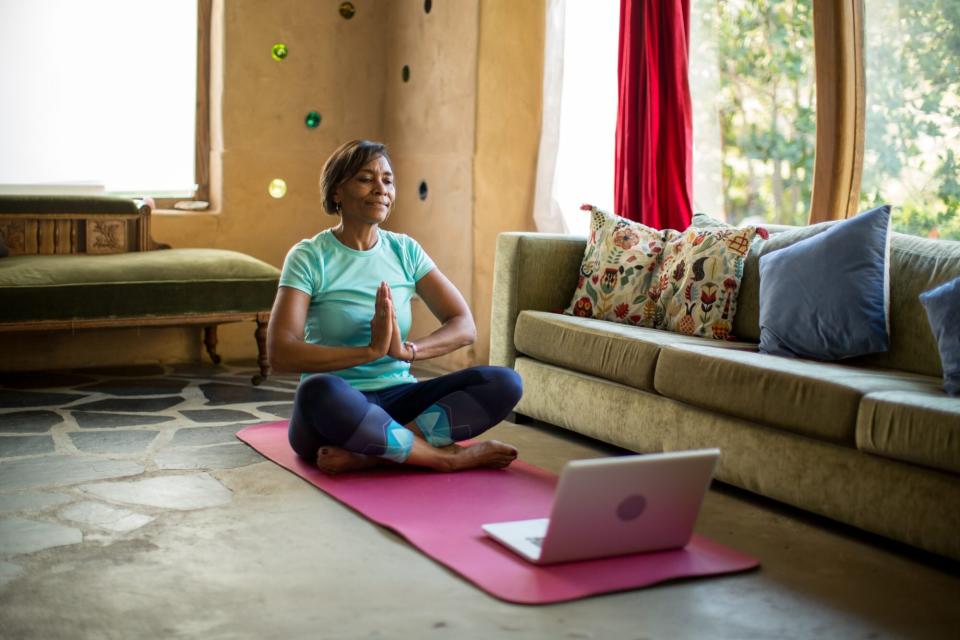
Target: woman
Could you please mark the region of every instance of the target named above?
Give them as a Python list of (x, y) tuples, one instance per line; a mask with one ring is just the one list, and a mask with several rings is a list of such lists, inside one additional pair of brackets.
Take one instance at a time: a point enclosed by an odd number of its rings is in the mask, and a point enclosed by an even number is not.
[[(410, 373), (410, 363), (439, 356), (473, 343), (476, 333), (472, 315), (461, 294), (412, 238), (380, 229), (395, 200), (395, 188), (389, 155), (383, 144), (360, 140), (346, 143), (336, 150), (323, 167), (320, 186), (325, 212), (340, 217), (337, 225), (295, 245), (286, 257), (269, 327), (267, 352), (274, 370), (302, 372), (289, 429), (289, 441), (295, 452), (329, 474), (392, 462), (449, 471), (481, 467), (505, 468), (517, 457), (516, 448), (494, 440), (462, 447), (455, 442), (478, 435), (504, 419), (521, 396), (521, 381), (513, 370), (500, 367), (474, 367), (419, 383)], [(410, 301), (415, 292), (442, 324), (435, 332), (413, 341), (406, 340), (412, 319)]]

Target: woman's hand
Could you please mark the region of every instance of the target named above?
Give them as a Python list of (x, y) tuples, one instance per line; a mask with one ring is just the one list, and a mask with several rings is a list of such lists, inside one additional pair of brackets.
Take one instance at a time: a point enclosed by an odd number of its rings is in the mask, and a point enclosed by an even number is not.
[(377, 292), (374, 317), (371, 321), (371, 341), (369, 347), (377, 359), (391, 352), (391, 344), (394, 337), (394, 328), (396, 321), (388, 285), (382, 281)]
[(398, 360), (409, 361), (412, 357), (412, 353), (406, 346), (402, 338), (402, 333), (399, 326), (395, 305), (393, 303), (392, 292), (387, 284), (386, 289), (387, 297), (391, 304), (393, 311), (393, 332), (389, 350), (387, 355)]

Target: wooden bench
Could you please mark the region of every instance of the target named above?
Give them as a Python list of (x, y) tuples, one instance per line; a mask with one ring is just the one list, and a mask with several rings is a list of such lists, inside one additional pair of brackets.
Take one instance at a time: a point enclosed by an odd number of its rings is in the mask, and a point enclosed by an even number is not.
[(145, 201), (110, 197), (0, 196), (0, 241), (10, 255), (0, 258), (0, 332), (48, 331), (114, 327), (149, 327), (198, 326), (203, 328), (203, 342), (213, 363), (221, 362), (216, 350), (218, 324), (254, 320), (260, 372), (252, 378), (257, 385), (270, 374), (266, 354), (266, 329), (279, 278), (279, 269), (245, 254), (217, 249), (174, 249), (153, 242), (150, 233), (151, 206)]

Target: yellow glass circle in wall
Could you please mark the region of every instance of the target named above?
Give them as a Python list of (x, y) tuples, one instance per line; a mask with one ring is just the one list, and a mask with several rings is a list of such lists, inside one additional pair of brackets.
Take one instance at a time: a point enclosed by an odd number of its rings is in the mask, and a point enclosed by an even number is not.
[(268, 190), (269, 193), (272, 197), (277, 199), (282, 198), (287, 194), (287, 183), (281, 178), (275, 178), (269, 183)]
[(345, 19), (351, 19), (355, 15), (356, 11), (355, 7), (352, 2), (342, 2), (339, 7), (339, 12), (341, 16)]

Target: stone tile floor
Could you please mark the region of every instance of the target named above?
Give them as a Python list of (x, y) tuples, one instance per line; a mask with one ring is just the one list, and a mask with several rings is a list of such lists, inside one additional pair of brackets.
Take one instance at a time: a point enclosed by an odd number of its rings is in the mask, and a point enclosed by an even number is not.
[[(760, 570), (720, 578), (684, 581), (543, 607), (523, 607), (497, 601), (425, 557), (388, 530), (376, 526), (283, 469), (263, 459), (233, 436), (242, 427), (289, 417), (296, 378), (276, 375), (259, 387), (250, 386), (253, 366), (243, 364), (154, 366), (27, 374), (0, 374), (0, 638), (371, 638), (626, 638), (960, 638), (960, 572), (957, 565), (718, 484), (707, 494), (697, 531), (762, 559)], [(516, 425), (505, 421), (484, 435), (517, 444), (524, 459), (556, 473), (567, 460), (616, 454), (618, 449), (544, 424)]]
[(261, 456), (234, 437), (244, 427), (289, 417), (296, 384), (296, 376), (273, 376), (258, 388), (250, 385), (251, 367), (198, 365), (141, 366), (45, 373), (0, 373), (0, 556), (9, 556), (0, 566), (0, 588), (23, 572), (16, 556), (60, 546), (89, 543), (106, 544), (155, 520), (159, 511), (196, 509), (230, 502), (232, 493), (206, 471), (236, 468), (262, 461)]

